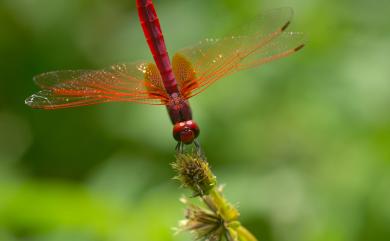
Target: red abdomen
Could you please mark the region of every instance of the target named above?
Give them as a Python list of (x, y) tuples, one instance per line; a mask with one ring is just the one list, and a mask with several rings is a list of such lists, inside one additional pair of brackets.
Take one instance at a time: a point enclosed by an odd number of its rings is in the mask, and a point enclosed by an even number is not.
[(168, 94), (179, 93), (177, 82), (173, 73), (172, 68), (168, 54), (163, 36), (158, 17), (154, 8), (153, 2), (150, 0), (137, 0), (136, 2), (140, 21), (144, 32), (144, 34), (156, 64), (162, 77), (164, 84), (165, 89), (167, 90)]

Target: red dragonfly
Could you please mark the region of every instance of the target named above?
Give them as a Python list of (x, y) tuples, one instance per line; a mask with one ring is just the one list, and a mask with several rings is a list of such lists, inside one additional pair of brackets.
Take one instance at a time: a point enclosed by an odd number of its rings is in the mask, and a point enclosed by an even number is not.
[(102, 70), (72, 70), (49, 72), (37, 76), (33, 79), (42, 90), (26, 99), (25, 103), (33, 108), (46, 109), (56, 109), (90, 105), (108, 102), (132, 102), (155, 105), (165, 105), (173, 125), (173, 137), (178, 141), (177, 150), (183, 150), (185, 144), (194, 143), (199, 150), (199, 143), (196, 138), (199, 134), (199, 127), (192, 118), (192, 114), (188, 99), (200, 93), (221, 78), (244, 69), (260, 66), (271, 61), (287, 56), (301, 49), (304, 45), (303, 35), (299, 33), (285, 32), (286, 28), (289, 26), (293, 13), (291, 8), (281, 8), (269, 11), (250, 22), (236, 33), (220, 39), (207, 39), (194, 46), (177, 52), (170, 61), (158, 18), (151, 0), (136, 0), (139, 17), (147, 43), (153, 56), (155, 63), (142, 61), (128, 64), (118, 64)]

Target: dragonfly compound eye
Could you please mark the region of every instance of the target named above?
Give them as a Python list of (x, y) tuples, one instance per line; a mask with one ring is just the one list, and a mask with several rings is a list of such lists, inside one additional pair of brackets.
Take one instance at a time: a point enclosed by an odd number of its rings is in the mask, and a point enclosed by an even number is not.
[(190, 120), (188, 121), (180, 122), (175, 124), (173, 128), (173, 135), (176, 140), (182, 142), (186, 144), (188, 144), (192, 143), (195, 138), (199, 135), (199, 130), (198, 126), (194, 121)]

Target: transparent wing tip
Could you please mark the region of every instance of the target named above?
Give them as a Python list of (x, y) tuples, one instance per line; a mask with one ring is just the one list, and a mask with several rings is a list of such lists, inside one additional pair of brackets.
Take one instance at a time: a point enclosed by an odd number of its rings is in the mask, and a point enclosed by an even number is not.
[(47, 93), (48, 95), (47, 91), (41, 91), (36, 94), (34, 94), (25, 99), (25, 104), (32, 108), (44, 108), (49, 109), (53, 106), (49, 99), (48, 100)]

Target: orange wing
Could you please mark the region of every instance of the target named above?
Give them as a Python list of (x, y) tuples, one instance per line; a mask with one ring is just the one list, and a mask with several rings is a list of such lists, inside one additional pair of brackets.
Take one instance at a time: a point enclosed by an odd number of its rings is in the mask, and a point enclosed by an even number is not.
[(219, 39), (207, 39), (196, 46), (179, 51), (173, 58), (173, 69), (178, 80), (181, 91), (185, 98), (189, 98), (200, 93), (216, 81), (226, 76), (241, 70), (258, 66), (263, 64), (289, 55), (301, 49), (304, 45), (304, 36), (300, 33), (284, 32), (290, 23), (293, 13), (291, 8), (281, 8), (272, 10), (257, 18), (249, 24), (241, 28), (233, 35)]
[(76, 70), (58, 71), (46, 73), (37, 76), (33, 79), (42, 90), (26, 99), (25, 103), (33, 108), (48, 109), (56, 109), (97, 104), (107, 102), (132, 102), (156, 105), (166, 104), (168, 96), (163, 87), (162, 80), (158, 71), (154, 64), (142, 62), (136, 63), (115, 65), (103, 70)]

